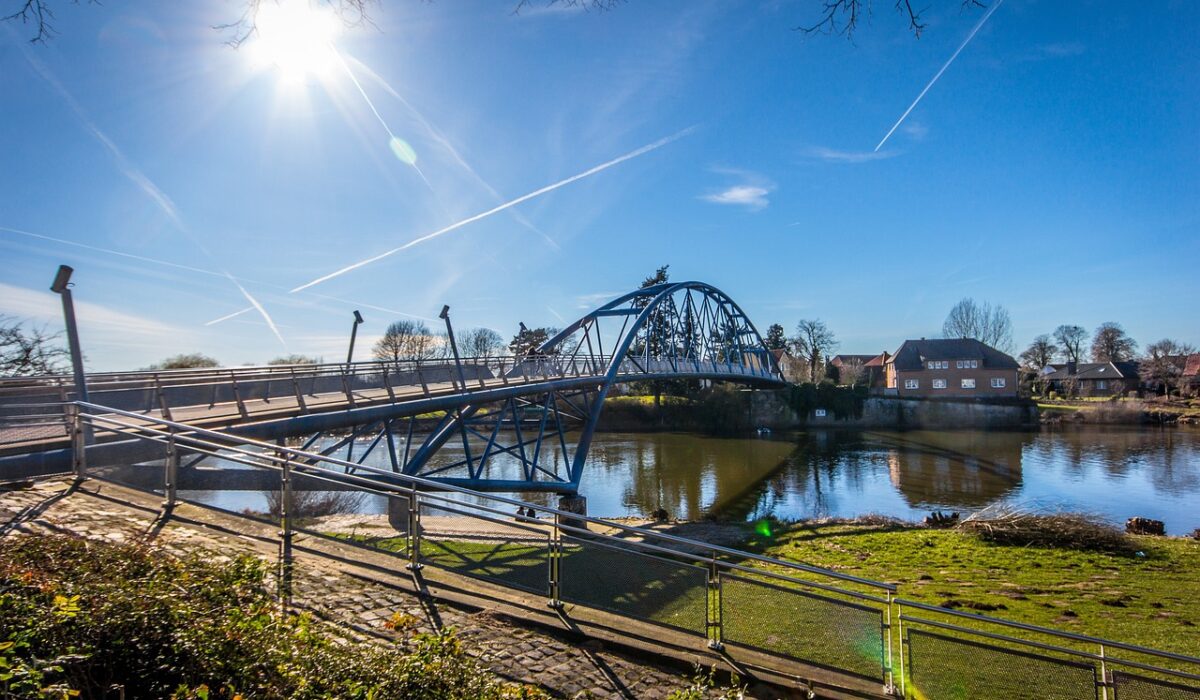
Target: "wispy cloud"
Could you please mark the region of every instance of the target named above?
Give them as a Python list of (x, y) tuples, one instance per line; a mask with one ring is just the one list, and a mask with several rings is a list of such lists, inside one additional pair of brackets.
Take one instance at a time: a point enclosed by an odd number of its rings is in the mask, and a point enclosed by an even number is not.
[(696, 127), (690, 127), (584, 171), (521, 196), (433, 232), (412, 240), (400, 246), (347, 266), (292, 289), (291, 292), (297, 292), (333, 279), (417, 245), (441, 236), (467, 225), (488, 217), (522, 203), (553, 191), (655, 150), (689, 134)]
[(815, 146), (806, 150), (805, 155), (810, 158), (833, 163), (857, 164), (887, 159), (897, 156), (901, 152), (888, 150), (882, 151), (854, 151), (842, 150), (825, 147)]
[[(160, 321), (116, 310), (100, 304), (76, 299), (75, 305), (81, 333), (87, 345), (109, 345), (137, 343), (167, 343), (178, 344), (186, 341), (187, 331)], [(62, 307), (60, 298), (53, 293), (0, 283), (0, 313), (55, 324), (61, 322)]]
[(722, 167), (717, 167), (710, 169), (716, 173), (735, 177), (740, 181), (721, 190), (702, 195), (699, 199), (716, 204), (742, 206), (754, 211), (761, 210), (770, 204), (768, 195), (775, 190), (775, 184), (761, 174), (751, 171), (742, 169)]
[(981, 19), (972, 29), (955, 51), (933, 77), (877, 145), (874, 150), (878, 151), (904, 121), (921, 100), (974, 37), (995, 11), (1002, 4), (1003, 0), (996, 0), (987, 10)]
[(598, 292), (589, 294), (577, 295), (574, 300), (576, 308), (590, 310), (602, 305), (622, 294), (621, 292)]
[(736, 185), (719, 192), (701, 196), (704, 200), (712, 203), (744, 206), (752, 210), (761, 210), (770, 204), (767, 196), (771, 190), (761, 186), (741, 185)]

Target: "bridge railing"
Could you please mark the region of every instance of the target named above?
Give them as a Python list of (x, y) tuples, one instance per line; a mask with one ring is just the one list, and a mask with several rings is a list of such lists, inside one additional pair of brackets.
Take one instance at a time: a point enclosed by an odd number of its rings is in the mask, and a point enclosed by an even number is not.
[[(260, 473), (269, 506), (256, 516), (278, 525), (281, 536), (281, 573), (291, 573), (294, 536), (334, 538), (399, 557), (410, 567), (430, 566), (543, 597), (578, 620), (602, 621), (605, 612), (630, 620), (621, 631), (653, 640), (662, 628), (735, 656), (741, 664), (793, 674), (810, 672), (870, 691), (892, 686), (891, 601), (895, 586), (805, 564), (775, 559), (647, 528), (580, 515), (555, 508), (378, 469), (285, 446), (232, 436), (172, 421), (147, 423), (143, 415), (93, 404), (80, 404), (73, 428), (77, 475), (103, 478), (146, 489), (146, 479), (133, 476), (144, 469), (162, 477), (158, 491), (168, 506), (187, 498), (179, 489), (181, 476), (201, 459), (241, 469), (224, 472), (232, 479)], [(388, 524), (369, 520), (348, 530), (304, 513), (301, 506), (315, 494), (355, 493), (383, 500)], [(83, 436), (89, 428), (159, 445), (161, 457), (135, 466), (88, 469)], [(284, 575), (280, 594), (287, 598), (289, 582)]]
[[(612, 362), (611, 355), (576, 355), (465, 357), (458, 363), (447, 359), (382, 361), (311, 365), (298, 365), (89, 374), (89, 399), (99, 405), (167, 418), (235, 420), (279, 412), (307, 413), (325, 406), (349, 407), (473, 391), (479, 389), (552, 380), (605, 375)], [(0, 379), (0, 447), (62, 438), (67, 429), (62, 407), (77, 398), (69, 376)], [(637, 376), (698, 376), (773, 380), (770, 370), (749, 357), (712, 359), (624, 358), (616, 370), (619, 380)]]

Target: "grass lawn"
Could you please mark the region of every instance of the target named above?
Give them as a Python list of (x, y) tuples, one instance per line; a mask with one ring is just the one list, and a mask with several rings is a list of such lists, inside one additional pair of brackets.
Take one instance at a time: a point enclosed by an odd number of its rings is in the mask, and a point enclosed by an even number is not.
[(993, 545), (965, 532), (909, 527), (838, 524), (797, 524), (783, 527), (769, 536), (748, 531), (748, 548), (777, 558), (789, 559), (899, 585), (899, 597), (957, 609), (1200, 657), (1200, 542), (1183, 538), (1136, 537), (1144, 557), (1050, 548)]

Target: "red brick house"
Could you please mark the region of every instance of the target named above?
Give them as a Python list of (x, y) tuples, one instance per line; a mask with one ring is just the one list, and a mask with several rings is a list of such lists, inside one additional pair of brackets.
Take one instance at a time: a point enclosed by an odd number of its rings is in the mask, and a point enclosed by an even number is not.
[(922, 339), (905, 341), (885, 363), (885, 381), (888, 392), (901, 396), (929, 398), (943, 397), (970, 398), (989, 397), (1017, 397), (1019, 365), (1012, 357), (975, 339)]

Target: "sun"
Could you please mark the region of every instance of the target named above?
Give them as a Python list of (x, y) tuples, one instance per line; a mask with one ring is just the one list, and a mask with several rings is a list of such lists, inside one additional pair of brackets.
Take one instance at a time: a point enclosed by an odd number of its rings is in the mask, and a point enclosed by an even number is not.
[(337, 66), (338, 58), (333, 42), (342, 25), (331, 11), (306, 0), (280, 0), (276, 2), (264, 2), (257, 13), (255, 37), (249, 49), (254, 64), (260, 68), (275, 67), (286, 82), (302, 82), (311, 77), (322, 78)]

